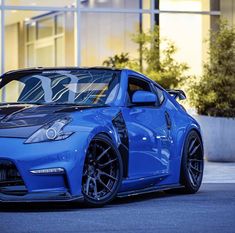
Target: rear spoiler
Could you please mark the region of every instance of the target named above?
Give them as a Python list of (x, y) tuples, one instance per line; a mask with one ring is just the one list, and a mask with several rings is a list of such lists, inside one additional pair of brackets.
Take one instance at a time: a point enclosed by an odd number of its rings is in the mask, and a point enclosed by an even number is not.
[(186, 99), (186, 95), (184, 91), (180, 90), (172, 90), (168, 89), (167, 92), (175, 99), (179, 98), (177, 99), (181, 100), (185, 100)]

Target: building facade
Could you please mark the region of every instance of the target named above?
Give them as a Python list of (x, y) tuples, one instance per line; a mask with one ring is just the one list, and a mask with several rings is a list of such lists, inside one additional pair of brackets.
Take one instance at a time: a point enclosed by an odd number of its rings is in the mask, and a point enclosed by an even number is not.
[[(200, 75), (202, 71), (202, 63), (206, 60), (208, 45), (204, 41), (208, 36), (209, 30), (214, 28), (219, 17), (222, 13), (227, 17), (231, 23), (235, 23), (235, 0), (130, 0), (18, 0), (0, 0), (0, 37), (1, 43), (0, 72), (3, 73), (10, 70), (27, 67), (44, 66), (100, 66), (106, 58), (122, 52), (129, 53), (131, 57), (138, 58), (138, 47), (132, 40), (132, 35), (139, 31), (147, 31), (154, 27), (154, 25), (159, 25), (161, 38), (166, 38), (174, 42), (178, 48), (176, 59), (181, 62), (185, 62), (189, 65), (191, 74)], [(0, 93), (1, 99), (10, 100), (10, 93), (18, 90), (16, 86), (12, 85), (10, 89)]]

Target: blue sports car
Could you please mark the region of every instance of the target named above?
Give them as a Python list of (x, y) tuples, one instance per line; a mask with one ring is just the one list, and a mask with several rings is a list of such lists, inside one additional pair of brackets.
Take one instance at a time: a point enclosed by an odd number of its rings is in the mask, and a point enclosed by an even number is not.
[(165, 90), (156, 83), (143, 75), (134, 71), (126, 69), (113, 69), (97, 67), (91, 68), (42, 68), (26, 69), (7, 72), (1, 76), (0, 90), (5, 96), (0, 106), (0, 202), (19, 202), (64, 201), (81, 200), (91, 206), (101, 206), (108, 203), (116, 196), (120, 197), (155, 191), (172, 189), (187, 193), (197, 193), (202, 181), (203, 171), (203, 146), (200, 127), (197, 123), (176, 100), (186, 98), (182, 90)]

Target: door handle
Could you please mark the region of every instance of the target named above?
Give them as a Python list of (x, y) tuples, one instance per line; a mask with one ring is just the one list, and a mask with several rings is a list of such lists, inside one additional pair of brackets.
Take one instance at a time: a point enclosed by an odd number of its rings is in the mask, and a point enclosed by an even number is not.
[(171, 119), (168, 112), (166, 110), (165, 114), (165, 118), (167, 126), (167, 129), (171, 129), (172, 124)]

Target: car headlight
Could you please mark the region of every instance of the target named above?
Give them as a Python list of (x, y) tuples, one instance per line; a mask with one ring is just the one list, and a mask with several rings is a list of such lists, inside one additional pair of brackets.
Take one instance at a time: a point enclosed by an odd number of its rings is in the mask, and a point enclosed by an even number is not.
[(67, 138), (73, 134), (73, 132), (67, 132), (63, 131), (63, 128), (72, 120), (69, 118), (60, 118), (62, 119), (55, 120), (55, 121), (44, 126), (38, 130), (25, 141), (26, 144), (32, 143), (43, 142), (53, 141), (62, 140)]

